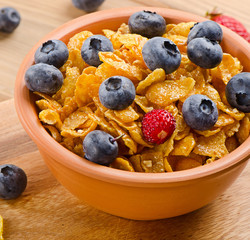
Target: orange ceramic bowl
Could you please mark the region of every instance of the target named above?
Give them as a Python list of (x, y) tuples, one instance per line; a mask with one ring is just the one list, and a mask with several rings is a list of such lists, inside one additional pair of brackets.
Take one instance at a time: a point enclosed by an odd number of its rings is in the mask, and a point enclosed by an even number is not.
[[(176, 23), (190, 21), (204, 21), (204, 18), (188, 13), (175, 10), (160, 8), (148, 8), (133, 8), (113, 9), (89, 14), (71, 21), (61, 26), (49, 34), (36, 44), (27, 55), (20, 67), (15, 84), (15, 104), (18, 115), (23, 127), (36, 144), (45, 162), (58, 181), (77, 197), (92, 206), (105, 212), (126, 218), (141, 220), (149, 220), (167, 218), (184, 214), (200, 208), (213, 200), (228, 188), (240, 174), (246, 165), (250, 154), (250, 138), (232, 152), (214, 163), (188, 170), (170, 173), (140, 173), (118, 170), (95, 164), (74, 154), (55, 141), (47, 132), (40, 123), (34, 101), (35, 97), (25, 86), (24, 77), (27, 68), (33, 64), (35, 51), (41, 43), (49, 39), (60, 39), (67, 43), (70, 37), (83, 30), (88, 30), (99, 34), (103, 28), (116, 30), (122, 22), (127, 22), (130, 15), (139, 10), (147, 10), (154, 11), (163, 16), (167, 23)], [(228, 52), (239, 58), (244, 67), (244, 71), (250, 71), (250, 44), (228, 29), (223, 28), (224, 34), (222, 45), (224, 52)]]

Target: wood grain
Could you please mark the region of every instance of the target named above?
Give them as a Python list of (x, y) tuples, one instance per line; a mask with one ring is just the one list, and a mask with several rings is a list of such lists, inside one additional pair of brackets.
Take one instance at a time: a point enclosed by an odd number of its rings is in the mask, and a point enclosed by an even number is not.
[(201, 209), (186, 215), (169, 219), (153, 221), (136, 221), (124, 219), (107, 214), (97, 210), (78, 200), (59, 184), (47, 169), (35, 145), (26, 134), (17, 118), (14, 107), (13, 100), (8, 100), (0, 103), (0, 120), (1, 124), (0, 129), (1, 134), (0, 139), (0, 164), (9, 163), (15, 164), (24, 169), (28, 177), (28, 184), (26, 190), (20, 198), (8, 201), (0, 200), (0, 213), (4, 219), (4, 234), (5, 240), (48, 240), (94, 239), (98, 240), (102, 239), (113, 240), (146, 240), (181, 239), (185, 240), (192, 239), (200, 239), (204, 240), (219, 239), (229, 239), (244, 240), (249, 239), (250, 233), (249, 225), (250, 221), (250, 189), (248, 184), (250, 180), (250, 165), (248, 164), (246, 168), (238, 179), (228, 190), (212, 203)]
[[(201, 209), (186, 215), (169, 219), (154, 221), (134, 221), (115, 217), (97, 210), (81, 202), (73, 196), (58, 183), (48, 170), (40, 156), (36, 146), (27, 135), (20, 124), (14, 109), (13, 98), (15, 77), (22, 60), (29, 50), (40, 38), (63, 23), (86, 13), (73, 7), (70, 0), (11, 0), (0, 0), (0, 7), (7, 6), (15, 7), (20, 12), (22, 19), (20, 26), (11, 34), (0, 33), (0, 123), (0, 164), (7, 163), (15, 164), (24, 169), (28, 176), (28, 186), (22, 196), (16, 200), (0, 201), (0, 213), (4, 218), (4, 240), (65, 240), (77, 239), (98, 240), (102, 239), (113, 240), (145, 240), (150, 239), (154, 240), (177, 239), (183, 240), (194, 239), (210, 240), (223, 239), (245, 240), (250, 239), (250, 231), (249, 227), (250, 221), (250, 190), (249, 186), (250, 178), (250, 168), (249, 164), (238, 179), (228, 190), (212, 203)], [(214, 6), (218, 6), (223, 12), (238, 19), (250, 30), (250, 9), (249, 0), (236, 1), (232, 0), (176, 0), (172, 1), (162, 0), (125, 0), (121, 1), (113, 0), (106, 0), (100, 9), (134, 6), (146, 6), (169, 7), (187, 11), (203, 16), (207, 10), (211, 10)]]

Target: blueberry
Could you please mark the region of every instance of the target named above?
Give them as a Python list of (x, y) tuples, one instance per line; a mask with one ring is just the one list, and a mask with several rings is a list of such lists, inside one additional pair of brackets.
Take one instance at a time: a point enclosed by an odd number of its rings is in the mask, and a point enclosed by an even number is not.
[(103, 0), (72, 0), (73, 5), (77, 8), (83, 10), (87, 12), (92, 12), (96, 10), (97, 10), (97, 8), (105, 1)]
[(107, 108), (115, 110), (121, 110), (126, 108), (130, 105), (131, 105), (135, 98), (135, 87), (131, 80), (125, 77), (121, 76), (113, 76), (103, 81), (99, 88), (99, 98), (102, 104), (103, 105)]
[(156, 37), (157, 36), (161, 36), (165, 33), (166, 27), (166, 22), (164, 18), (155, 12), (147, 11), (143, 10), (135, 13), (130, 16), (128, 23), (129, 28), (131, 33), (134, 33), (139, 34), (148, 38)]
[(118, 145), (116, 139), (114, 138), (109, 134), (103, 131), (99, 130), (94, 130), (86, 135), (83, 142), (83, 149), (85, 154), (85, 158), (90, 161), (99, 164), (103, 165), (107, 165), (114, 161), (118, 154)]
[(206, 69), (210, 69), (215, 67), (219, 65), (221, 63), (223, 55), (223, 52), (220, 45), (215, 41), (210, 41), (209, 39), (205, 38), (195, 38), (189, 42), (187, 46), (187, 53), (188, 57), (192, 62), (201, 67)]
[(222, 40), (223, 34), (222, 29), (219, 24), (213, 21), (209, 20), (209, 21), (200, 22), (195, 24), (190, 30), (188, 37), (187, 43), (189, 43), (192, 39), (196, 38), (200, 38), (204, 37), (212, 41), (216, 41), (220, 43)]
[(242, 72), (232, 77), (226, 86), (226, 92), (225, 90), (227, 100), (230, 105), (235, 108), (243, 112), (248, 113), (250, 112), (250, 73), (248, 72)]
[(59, 40), (47, 40), (49, 41), (44, 42), (37, 50), (35, 53), (35, 63), (47, 63), (47, 64), (55, 66), (56, 68), (60, 68), (67, 60), (69, 55), (69, 52), (67, 47), (64, 42), (63, 42)]
[(10, 33), (14, 31), (18, 26), (21, 20), (21, 18), (19, 12), (15, 9), (11, 7), (5, 7), (0, 9), (0, 31)]
[(192, 95), (185, 100), (183, 104), (182, 111), (183, 117), (187, 125), (194, 129), (202, 131), (207, 130), (214, 126), (218, 118), (218, 110), (216, 105), (211, 99), (204, 95), (198, 94), (194, 94), (196, 95)]
[(49, 94), (53, 94), (57, 92), (61, 87), (64, 79), (62, 73), (55, 67), (54, 66), (42, 63), (38, 63), (29, 67), (25, 74), (25, 81), (27, 88), (31, 90), (31, 91), (35, 91), (44, 93)]
[(6, 164), (4, 165), (0, 165), (0, 198), (5, 199), (14, 199), (18, 197), (22, 194), (25, 189), (27, 185), (27, 177), (24, 171), (20, 168), (14, 165), (10, 164)]
[(95, 35), (88, 37), (84, 42), (81, 49), (81, 55), (84, 61), (88, 64), (94, 66), (98, 66), (102, 63), (99, 58), (98, 53), (101, 52), (113, 52), (113, 46), (110, 40), (106, 37), (102, 35)]
[(166, 74), (169, 74), (177, 70), (180, 65), (181, 61), (181, 54), (177, 46), (170, 40), (166, 38), (160, 37), (154, 37), (146, 42), (143, 47), (142, 50), (142, 55), (145, 63), (149, 69), (153, 71), (157, 68), (161, 68), (165, 70)]

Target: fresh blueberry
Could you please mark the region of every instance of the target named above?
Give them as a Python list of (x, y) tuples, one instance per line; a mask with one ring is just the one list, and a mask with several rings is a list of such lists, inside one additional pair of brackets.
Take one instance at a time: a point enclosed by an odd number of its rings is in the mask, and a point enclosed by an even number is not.
[(201, 67), (206, 69), (210, 69), (215, 67), (219, 65), (221, 63), (223, 55), (223, 52), (220, 45), (215, 41), (210, 41), (209, 39), (205, 38), (195, 38), (189, 42), (187, 46), (187, 53), (188, 57), (192, 62)]
[(18, 26), (21, 20), (21, 18), (19, 12), (15, 9), (11, 7), (5, 7), (0, 9), (0, 31), (10, 33), (14, 31)]
[(27, 177), (24, 171), (20, 168), (14, 165), (10, 164), (6, 164), (4, 165), (0, 165), (0, 198), (5, 199), (14, 199), (18, 197), (22, 194), (25, 189), (27, 185)]
[(116, 139), (114, 138), (109, 134), (103, 131), (99, 130), (94, 130), (86, 135), (83, 142), (83, 149), (85, 154), (85, 158), (90, 161), (99, 164), (103, 165), (107, 165), (114, 161), (118, 154), (118, 145)]
[(190, 30), (187, 41), (188, 44), (192, 39), (196, 38), (200, 38), (204, 37), (212, 41), (216, 41), (220, 43), (222, 41), (223, 33), (222, 29), (219, 24), (214, 21), (208, 20), (210, 21), (199, 22), (194, 25)]
[(101, 52), (113, 52), (113, 46), (110, 40), (106, 37), (102, 35), (95, 35), (88, 37), (84, 42), (81, 49), (81, 55), (84, 61), (88, 64), (94, 66), (98, 66), (102, 63), (99, 58), (98, 53)]
[(166, 74), (169, 74), (177, 70), (180, 65), (181, 61), (181, 54), (178, 48), (175, 44), (175, 43), (168, 39), (163, 37), (154, 37), (146, 42), (143, 47), (142, 50), (142, 55), (145, 63), (149, 69), (153, 71), (157, 68), (161, 68), (164, 69)]
[(35, 53), (35, 63), (47, 63), (47, 64), (55, 66), (56, 68), (60, 68), (67, 60), (69, 55), (69, 52), (67, 47), (65, 43), (59, 40), (49, 40), (45, 42), (44, 42), (37, 50)]
[(61, 88), (64, 79), (62, 73), (57, 68), (52, 65), (50, 65), (42, 63), (38, 63), (29, 67), (25, 74), (25, 81), (27, 88), (31, 90), (31, 91), (35, 91), (45, 93), (50, 95), (55, 93)]
[(131, 80), (125, 77), (121, 76), (113, 76), (103, 81), (99, 88), (99, 98), (102, 104), (103, 105), (107, 108), (115, 110), (121, 110), (126, 108), (130, 105), (131, 105), (135, 98), (135, 87)]
[(243, 112), (248, 113), (250, 112), (250, 73), (248, 72), (242, 72), (232, 77), (226, 86), (226, 97), (229, 104), (233, 107)]
[(161, 36), (165, 33), (166, 27), (166, 22), (164, 18), (160, 15), (155, 12), (147, 11), (143, 10), (135, 13), (130, 16), (128, 23), (129, 28), (131, 33), (134, 33), (139, 34), (148, 38), (156, 37), (157, 36)]
[(183, 104), (182, 111), (183, 117), (187, 125), (194, 129), (202, 131), (207, 130), (214, 126), (218, 118), (218, 110), (216, 104), (209, 98), (205, 95), (197, 94), (193, 95), (192, 95), (185, 100)]
[(97, 8), (105, 1), (103, 0), (72, 0), (73, 5), (77, 8), (83, 10), (87, 12), (92, 12), (96, 10), (97, 10)]

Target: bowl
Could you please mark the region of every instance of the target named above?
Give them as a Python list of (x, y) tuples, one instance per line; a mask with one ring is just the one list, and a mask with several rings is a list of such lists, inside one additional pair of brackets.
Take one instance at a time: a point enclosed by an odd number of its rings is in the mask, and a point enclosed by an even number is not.
[[(107, 213), (129, 219), (144, 220), (162, 219), (182, 215), (200, 208), (212, 201), (226, 190), (240, 174), (246, 165), (250, 155), (250, 138), (228, 155), (212, 163), (199, 167), (183, 171), (164, 173), (143, 173), (123, 171), (95, 164), (74, 154), (55, 141), (47, 132), (39, 121), (34, 96), (25, 86), (24, 77), (27, 68), (34, 63), (34, 54), (39, 45), (49, 39), (60, 39), (66, 43), (75, 34), (83, 30), (88, 30), (98, 34), (103, 28), (116, 30), (122, 22), (127, 22), (130, 15), (137, 11), (144, 10), (154, 11), (163, 16), (167, 23), (175, 23), (191, 21), (205, 21), (205, 18), (184, 12), (170, 9), (160, 8), (136, 7), (132, 8), (113, 9), (92, 13), (70, 21), (59, 27), (40, 40), (30, 51), (24, 59), (18, 72), (15, 85), (15, 105), (19, 119), (27, 133), (36, 144), (46, 164), (57, 180), (74, 195), (88, 204)], [(242, 38), (228, 29), (223, 27), (224, 37), (221, 44), (224, 50), (239, 58), (244, 67), (244, 71), (250, 71), (249, 61), (250, 57), (250, 45)]]

